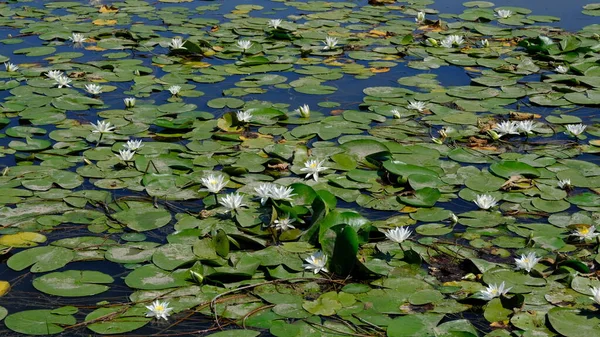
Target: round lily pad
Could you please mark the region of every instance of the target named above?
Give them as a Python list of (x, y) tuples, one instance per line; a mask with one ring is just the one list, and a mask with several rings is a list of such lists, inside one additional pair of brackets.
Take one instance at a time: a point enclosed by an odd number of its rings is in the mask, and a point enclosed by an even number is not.
[(70, 271), (49, 273), (37, 278), (33, 282), (33, 286), (37, 289), (45, 293), (57, 296), (70, 297), (78, 297), (95, 295), (108, 290), (109, 286), (103, 285), (114, 281), (112, 277), (106, 274), (100, 272), (87, 270), (68, 270)]

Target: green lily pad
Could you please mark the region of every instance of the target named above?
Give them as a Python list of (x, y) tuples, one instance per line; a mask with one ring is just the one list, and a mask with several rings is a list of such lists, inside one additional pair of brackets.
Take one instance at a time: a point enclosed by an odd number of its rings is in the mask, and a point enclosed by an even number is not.
[(4, 324), (13, 331), (28, 335), (44, 335), (60, 333), (64, 331), (64, 326), (74, 325), (76, 323), (76, 319), (71, 315), (56, 314), (51, 310), (27, 310), (8, 315), (4, 320)]
[(115, 306), (97, 309), (88, 314), (85, 319), (86, 322), (94, 322), (90, 324), (86, 326), (95, 333), (102, 334), (119, 334), (137, 330), (150, 322), (151, 318), (145, 317), (145, 314), (148, 310), (143, 306), (139, 305), (131, 308), (124, 306)]
[(441, 195), (440, 191), (435, 188), (426, 187), (415, 191), (413, 195), (409, 197), (400, 196), (399, 200), (406, 204), (411, 206), (422, 207), (432, 207), (439, 199)]
[(19, 252), (8, 259), (7, 264), (11, 269), (18, 271), (22, 270), (31, 266), (31, 272), (46, 272), (62, 268), (74, 258), (74, 254), (72, 250), (60, 247), (48, 246), (36, 247)]
[(108, 290), (109, 286), (103, 285), (114, 281), (112, 277), (101, 272), (86, 270), (81, 271), (77, 270), (68, 270), (70, 271), (49, 273), (37, 278), (33, 282), (33, 286), (37, 289), (43, 292), (51, 295), (67, 297), (78, 297), (95, 295)]
[(598, 328), (600, 324), (600, 319), (594, 315), (585, 315), (585, 313), (580, 310), (572, 308), (566, 308), (556, 307), (550, 309), (548, 313), (548, 319), (552, 327), (561, 334), (568, 337), (585, 336), (595, 337), (600, 336)]
[(156, 209), (149, 205), (145, 207), (134, 208), (113, 214), (114, 218), (125, 224), (130, 228), (139, 232), (152, 230), (167, 225), (171, 220), (171, 214), (167, 211), (163, 209)]
[(535, 178), (540, 176), (539, 170), (525, 163), (516, 161), (500, 161), (502, 162), (495, 163), (490, 166), (490, 171), (495, 174), (499, 176), (507, 179), (511, 177), (520, 175), (524, 177)]

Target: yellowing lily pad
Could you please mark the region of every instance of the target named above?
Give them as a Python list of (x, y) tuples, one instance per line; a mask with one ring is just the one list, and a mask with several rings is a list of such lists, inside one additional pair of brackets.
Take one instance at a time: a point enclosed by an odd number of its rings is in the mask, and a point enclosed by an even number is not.
[(10, 287), (10, 283), (6, 281), (0, 281), (0, 297), (3, 296), (9, 291)]
[(0, 244), (5, 246), (21, 248), (37, 246), (37, 245), (46, 241), (47, 239), (45, 236), (39, 233), (31, 232), (21, 232), (14, 234), (9, 234), (0, 236)]

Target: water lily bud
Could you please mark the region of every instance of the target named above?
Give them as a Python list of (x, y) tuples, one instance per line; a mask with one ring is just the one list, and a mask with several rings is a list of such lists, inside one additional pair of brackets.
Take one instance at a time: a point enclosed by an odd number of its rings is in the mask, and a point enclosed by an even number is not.
[(462, 279), (467, 280), (473, 281), (477, 279), (477, 276), (476, 275), (472, 273), (470, 273), (466, 274), (466, 275), (462, 277)]
[(429, 38), (425, 41), (430, 45), (436, 47), (439, 45), (437, 40), (433, 38)]
[(435, 137), (432, 137), (431, 140), (435, 143), (439, 145), (442, 145), (443, 143), (444, 142), (440, 139)]
[(416, 22), (420, 23), (424, 21), (425, 19), (425, 13), (420, 11), (420, 12), (417, 13)]
[(500, 139), (500, 136), (493, 130), (488, 130), (487, 132), (490, 137), (494, 140), (496, 140)]
[(203, 276), (199, 273), (192, 270), (190, 270), (190, 273), (191, 277), (196, 283), (201, 284), (203, 283)]

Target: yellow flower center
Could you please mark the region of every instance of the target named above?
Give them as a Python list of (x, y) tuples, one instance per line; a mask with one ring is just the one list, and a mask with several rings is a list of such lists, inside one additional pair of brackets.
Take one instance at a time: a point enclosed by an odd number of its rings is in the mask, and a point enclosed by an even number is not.
[(589, 228), (581, 228), (579, 231), (579, 233), (583, 235), (587, 235), (589, 232)]
[(314, 162), (310, 164), (311, 169), (312, 168), (316, 168), (317, 167), (317, 163)]
[(163, 312), (165, 309), (163, 305), (158, 305), (156, 306), (155, 307), (155, 311), (159, 312)]

